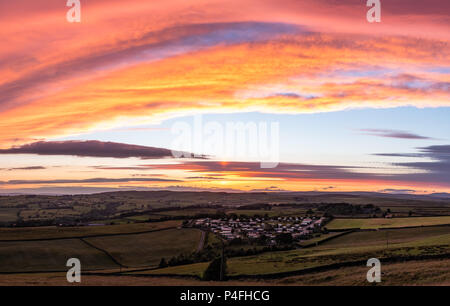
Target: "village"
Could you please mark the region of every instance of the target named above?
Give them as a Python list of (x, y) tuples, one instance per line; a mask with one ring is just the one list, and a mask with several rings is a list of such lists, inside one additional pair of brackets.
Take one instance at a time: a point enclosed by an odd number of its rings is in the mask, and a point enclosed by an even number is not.
[(307, 240), (315, 233), (321, 232), (323, 226), (327, 218), (321, 217), (307, 217), (291, 216), (289, 217), (263, 218), (234, 219), (232, 218), (215, 219), (207, 218), (194, 220), (194, 226), (201, 229), (212, 232), (226, 240), (230, 241), (235, 239), (250, 240), (256, 240), (266, 236), (268, 244), (276, 244), (275, 238), (281, 234), (290, 234), (293, 240)]

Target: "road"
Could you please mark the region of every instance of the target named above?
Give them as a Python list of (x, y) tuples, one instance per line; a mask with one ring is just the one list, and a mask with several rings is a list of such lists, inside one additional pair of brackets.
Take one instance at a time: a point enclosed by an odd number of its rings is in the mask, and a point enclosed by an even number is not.
[(202, 230), (202, 234), (198, 245), (197, 252), (200, 252), (203, 248), (205, 243), (207, 232)]

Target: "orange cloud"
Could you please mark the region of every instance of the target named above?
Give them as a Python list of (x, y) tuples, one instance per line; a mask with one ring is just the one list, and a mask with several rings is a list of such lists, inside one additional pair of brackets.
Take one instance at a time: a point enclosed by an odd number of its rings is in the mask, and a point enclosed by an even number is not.
[[(351, 107), (393, 107), (407, 105), (422, 107), (449, 106), (449, 74), (427, 70), (431, 67), (448, 69), (450, 65), (449, 39), (445, 1), (432, 0), (445, 9), (438, 10), (415, 1), (388, 3), (383, 10), (383, 22), (376, 26), (365, 21), (366, 6), (360, 1), (341, 1), (330, 4), (325, 1), (272, 1), (178, 1), (97, 1), (93, 3), (82, 2), (82, 24), (70, 24), (65, 21), (66, 8), (58, 1), (40, 1), (39, 5), (20, 0), (7, 3), (0, 17), (0, 37), (6, 37), (0, 49), (0, 146), (6, 148), (12, 144), (29, 142), (33, 140), (82, 132), (92, 129), (155, 120), (189, 112), (252, 110), (295, 113), (339, 110)], [(376, 75), (364, 72), (378, 70)], [(417, 22), (412, 25), (409, 21), (412, 17)]]

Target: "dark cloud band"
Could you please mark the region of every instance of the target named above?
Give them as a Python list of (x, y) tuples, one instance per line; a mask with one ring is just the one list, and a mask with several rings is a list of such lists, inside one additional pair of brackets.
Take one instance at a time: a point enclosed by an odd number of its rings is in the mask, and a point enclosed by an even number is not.
[(122, 158), (126, 158), (135, 157), (143, 159), (173, 158), (172, 151), (168, 149), (143, 146), (112, 142), (105, 142), (90, 140), (88, 141), (64, 141), (46, 142), (42, 141), (11, 148), (9, 149), (1, 149), (0, 154), (26, 154), (49, 155), (66, 155), (86, 157), (99, 157)]

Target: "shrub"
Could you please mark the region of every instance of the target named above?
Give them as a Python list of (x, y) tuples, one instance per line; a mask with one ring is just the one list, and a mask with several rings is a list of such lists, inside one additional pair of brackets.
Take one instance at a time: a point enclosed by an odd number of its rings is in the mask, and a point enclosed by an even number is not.
[(165, 259), (166, 258), (161, 258), (161, 260), (159, 264), (159, 268), (163, 268), (168, 267), (168, 265)]
[(226, 260), (225, 256), (223, 259), (223, 263), (222, 264), (222, 259), (221, 257), (217, 257), (211, 262), (205, 271), (203, 275), (203, 280), (210, 281), (208, 280), (217, 281), (221, 280), (221, 273), (222, 275), (222, 279), (223, 281), (226, 277), (226, 269), (227, 271), (226, 264)]

